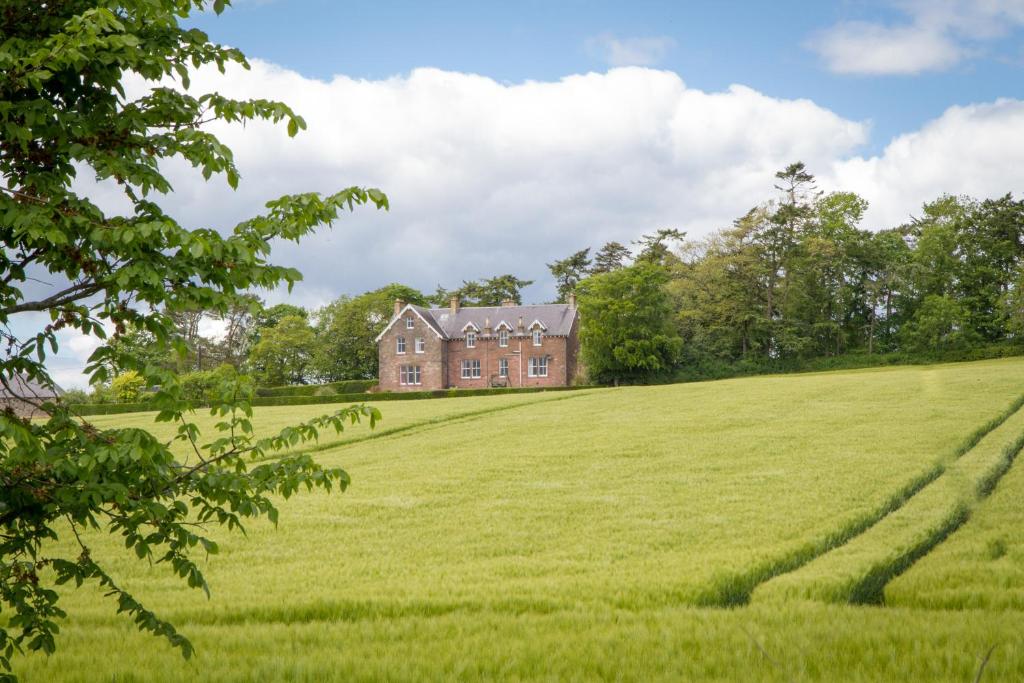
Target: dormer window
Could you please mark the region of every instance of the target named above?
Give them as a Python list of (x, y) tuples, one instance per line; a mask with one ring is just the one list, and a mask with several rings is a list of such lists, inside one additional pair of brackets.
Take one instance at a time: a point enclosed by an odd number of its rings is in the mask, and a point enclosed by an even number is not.
[(471, 330), (466, 332), (466, 348), (475, 348), (476, 344), (476, 332)]
[(539, 327), (535, 327), (532, 332), (532, 340), (534, 346), (542, 346), (542, 331)]
[(404, 336), (398, 336), (396, 339), (396, 354), (406, 354), (406, 341)]
[(406, 328), (409, 329), (414, 329), (414, 320), (412, 316), (408, 316), (410, 317), (406, 317)]
[(509, 336), (508, 329), (502, 328), (498, 333), (498, 345), (501, 347), (508, 347)]

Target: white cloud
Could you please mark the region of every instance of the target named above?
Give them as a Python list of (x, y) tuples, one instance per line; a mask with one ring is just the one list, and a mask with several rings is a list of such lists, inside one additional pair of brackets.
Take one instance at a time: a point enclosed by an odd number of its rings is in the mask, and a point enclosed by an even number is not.
[(831, 185), (856, 191), (873, 203), (866, 224), (873, 228), (890, 227), (907, 221), (919, 208), (922, 203), (944, 194), (966, 194), (980, 198), (997, 197), (1009, 192), (1019, 195), (1024, 191), (1024, 137), (1020, 133), (1024, 128), (1024, 101), (1005, 99), (993, 103), (951, 108), (918, 131), (896, 137), (879, 156), (868, 158), (857, 157), (835, 163), (829, 176)]
[(675, 45), (675, 41), (667, 36), (618, 38), (611, 34), (603, 34), (586, 40), (586, 47), (590, 53), (612, 67), (629, 66), (652, 66), (658, 64)]
[(292, 296), (273, 297), (313, 306), (344, 293), (359, 293), (396, 280), (429, 291), (438, 283), (451, 287), (463, 280), (508, 272), (539, 281), (524, 296), (529, 301), (547, 301), (554, 293), (545, 264), (586, 246), (598, 247), (610, 238), (626, 243), (645, 232), (671, 225), (696, 236), (724, 226), (772, 193), (775, 172), (794, 160), (803, 160), (819, 177), (821, 189), (847, 189), (861, 193), (872, 205), (864, 225), (876, 229), (902, 223), (925, 202), (945, 192), (991, 196), (1024, 191), (1024, 102), (1013, 100), (951, 109), (920, 130), (894, 139), (879, 157), (858, 155), (870, 133), (866, 123), (848, 120), (808, 100), (779, 100), (739, 84), (719, 93), (690, 88), (674, 73), (636, 67), (569, 76), (558, 81), (503, 84), (481, 76), (421, 68), (405, 76), (373, 81), (338, 76), (326, 83), (256, 60), (250, 73), (232, 69), (225, 78), (205, 70), (193, 79), (193, 90), (217, 89), (232, 97), (262, 97), (285, 100), (307, 119), (309, 130), (290, 140), (281, 127), (259, 124), (214, 129), (235, 151), (243, 178), (235, 193), (220, 178), (207, 183), (192, 168), (170, 162), (166, 167), (177, 192), (162, 203), (188, 226), (227, 227), (261, 210), (265, 201), (291, 191), (329, 191), (353, 184), (379, 186), (389, 194), (393, 209), (386, 213), (363, 208), (297, 245), (285, 242), (275, 249), (275, 262), (299, 268), (307, 277)]
[(714, 94), (687, 87), (675, 73), (637, 68), (570, 76), (557, 81), (507, 85), (480, 76), (421, 68), (406, 76), (371, 82), (340, 76), (325, 83), (256, 60), (250, 73), (233, 69), (226, 78), (206, 70), (192, 79), (196, 90), (216, 88), (232, 97), (268, 97), (288, 102), (307, 119), (309, 130), (290, 140), (279, 126), (220, 127), (215, 130), (234, 151), (243, 176), (240, 190), (232, 193), (221, 179), (205, 184), (194, 170), (182, 164), (166, 165), (177, 193), (163, 203), (186, 224), (227, 227), (261, 209), (264, 202), (283, 193), (312, 190), (328, 191), (352, 184), (380, 186), (390, 195), (393, 210), (382, 214), (364, 208), (297, 246), (286, 242), (275, 252), (279, 262), (299, 267), (308, 277), (295, 296), (307, 304), (345, 292), (358, 293), (397, 279), (431, 291), (436, 284), (457, 285), (461, 280), (510, 272), (543, 282), (527, 294), (538, 301), (551, 297), (545, 263), (583, 247), (614, 239), (626, 242), (644, 232), (670, 225), (697, 232), (724, 225), (770, 188), (773, 172), (795, 158), (819, 168), (854, 152), (867, 138), (866, 125), (845, 119), (807, 100), (780, 100), (739, 85)]
[(907, 22), (895, 25), (858, 21), (842, 22), (812, 37), (807, 45), (822, 57), (830, 70), (837, 73), (870, 75), (897, 74), (915, 74), (927, 71), (945, 70), (978, 53), (985, 43), (1002, 37), (1024, 25), (1024, 0), (911, 0), (897, 4), (908, 16)]

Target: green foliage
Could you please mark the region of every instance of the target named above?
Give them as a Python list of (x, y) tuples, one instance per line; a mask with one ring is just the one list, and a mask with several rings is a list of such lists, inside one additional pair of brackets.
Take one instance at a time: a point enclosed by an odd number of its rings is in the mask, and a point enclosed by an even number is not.
[(582, 355), (590, 380), (599, 383), (618, 381), (643, 381), (671, 372), (680, 351), (680, 339), (670, 321), (671, 313), (670, 301), (664, 287), (669, 275), (664, 267), (646, 262), (639, 262), (633, 266), (588, 278), (579, 284), (579, 305), (582, 322), (581, 337)]
[(281, 319), (274, 327), (263, 329), (260, 340), (253, 348), (248, 360), (248, 366), (254, 378), (261, 384), (275, 385), (289, 383), (302, 383), (309, 379), (309, 367), (316, 347), (315, 332), (304, 317), (290, 315)]
[(111, 383), (111, 390), (115, 401), (123, 403), (131, 403), (139, 400), (142, 392), (146, 385), (146, 381), (144, 377), (134, 370), (129, 370), (114, 377)]
[(87, 403), (90, 400), (89, 395), (85, 390), (74, 388), (65, 390), (61, 400), (70, 405)]
[(569, 294), (574, 291), (579, 281), (587, 276), (591, 262), (588, 256), (591, 249), (587, 248), (574, 253), (566, 258), (546, 265), (555, 279), (557, 294), (556, 303), (565, 303)]
[[(5, 669), (16, 650), (53, 652), (64, 611), (57, 586), (98, 585), (140, 629), (162, 637), (188, 657), (194, 649), (189, 641), (120, 586), (104, 567), (110, 554), (94, 556), (81, 537), (84, 529), (100, 529), (119, 538), (120, 547), (144, 563), (160, 563), (193, 588), (208, 588), (195, 556), (217, 552), (208, 528), (239, 529), (245, 520), (261, 516), (277, 521), (277, 501), (304, 488), (345, 488), (348, 474), (299, 456), (273, 459), (274, 454), (364, 417), (376, 421), (377, 411), (356, 405), (265, 438), (253, 439), (249, 382), (241, 376), (215, 388), (210, 409), (221, 418), (207, 438), (184, 416), (187, 407), (177, 375), (161, 363), (173, 350), (185, 355), (177, 321), (198, 311), (226, 315), (249, 290), (294, 284), (301, 274), (269, 262), (272, 242), (299, 239), (358, 205), (388, 206), (380, 191), (352, 187), (329, 195), (299, 194), (268, 201), (264, 212), (223, 233), (209, 226), (185, 227), (163, 211), (157, 197), (172, 190), (161, 170), (171, 158), (190, 164), (207, 179), (220, 174), (233, 189), (240, 179), (231, 151), (208, 130), (209, 126), (262, 120), (284, 124), (292, 136), (306, 125), (286, 104), (265, 100), (233, 100), (215, 93), (189, 94), (189, 73), (204, 66), (247, 65), (241, 51), (211, 43), (202, 31), (181, 26), (191, 12), (205, 9), (204, 0), (152, 0), (116, 3), (8, 2), (0, 14), (0, 209), (4, 249), (0, 251), (0, 318), (7, 354), (0, 364), (0, 379), (20, 374), (45, 385), (51, 384), (44, 362), (57, 348), (62, 329), (104, 340), (108, 326), (118, 337), (146, 334), (150, 357), (123, 340), (99, 346), (86, 369), (94, 386), (104, 385), (114, 372), (135, 371), (158, 390), (150, 401), (160, 421), (178, 423), (176, 439), (190, 444), (188, 458), (176, 459), (168, 445), (137, 429), (97, 429), (75, 417), (62, 402), (38, 405), (45, 418), (28, 421), (9, 413), (0, 415), (0, 664)], [(107, 213), (73, 188), (73, 179), (84, 172), (120, 191), (130, 210), (123, 214)], [(45, 322), (25, 338), (15, 335), (33, 313), (43, 313)], [(56, 284), (39, 298), (24, 284), (35, 276)], [(122, 85), (128, 78), (138, 85), (130, 96)], [(212, 7), (219, 12), (228, 2), (217, 0)]]
[(518, 305), (522, 303), (521, 290), (534, 282), (520, 279), (510, 274), (505, 274), (482, 280), (464, 281), (461, 287), (453, 291), (449, 291), (439, 286), (434, 294), (430, 298), (430, 302), (438, 306), (448, 306), (451, 296), (457, 296), (464, 306), (499, 306), (508, 299)]
[(368, 391), (379, 383), (377, 379), (368, 379), (364, 380), (345, 380), (317, 385), (290, 385), (279, 387), (259, 387), (256, 391), (257, 397), (290, 396), (308, 396), (317, 395), (321, 389), (326, 389), (331, 394), (359, 393)]
[(612, 271), (626, 266), (631, 254), (628, 248), (616, 241), (611, 241), (602, 246), (594, 255), (593, 263), (589, 271), (593, 274), (598, 274)]
[(239, 375), (233, 366), (227, 364), (223, 364), (214, 370), (206, 371), (195, 371), (181, 375), (179, 379), (181, 390), (182, 398), (192, 403), (199, 402), (208, 402), (216, 400), (216, 394), (219, 386), (228, 381), (236, 381)]
[(913, 318), (901, 331), (901, 338), (908, 349), (915, 351), (954, 348), (963, 344), (967, 341), (965, 326), (967, 314), (963, 305), (949, 295), (937, 295), (931, 294), (926, 297), (918, 308)]

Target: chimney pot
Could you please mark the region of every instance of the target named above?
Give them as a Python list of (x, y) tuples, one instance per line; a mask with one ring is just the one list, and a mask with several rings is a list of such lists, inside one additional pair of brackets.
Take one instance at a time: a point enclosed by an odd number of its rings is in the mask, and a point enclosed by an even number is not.
[(575, 292), (570, 292), (568, 296), (568, 304), (571, 309), (575, 309), (577, 305)]
[(400, 314), (402, 309), (404, 308), (405, 304), (404, 300), (400, 299), (396, 299), (394, 306), (394, 316), (396, 317)]
[(502, 307), (512, 307), (516, 306), (515, 300), (511, 299), (504, 299), (501, 304)]
[(456, 294), (450, 297), (450, 310), (452, 315), (457, 314), (459, 309), (459, 298)]

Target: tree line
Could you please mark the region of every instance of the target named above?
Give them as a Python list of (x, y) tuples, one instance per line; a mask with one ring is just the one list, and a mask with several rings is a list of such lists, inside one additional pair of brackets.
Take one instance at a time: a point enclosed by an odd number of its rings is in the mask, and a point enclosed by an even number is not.
[[(696, 368), (786, 363), (847, 354), (920, 353), (999, 343), (1016, 343), (1024, 332), (1024, 202), (1009, 196), (983, 200), (946, 194), (924, 205), (920, 215), (901, 225), (872, 232), (861, 226), (869, 202), (852, 192), (821, 192), (803, 163), (793, 163), (777, 173), (774, 193), (723, 229), (693, 240), (677, 228), (662, 228), (625, 245), (611, 240), (595, 250), (587, 247), (547, 264), (555, 286), (554, 302), (563, 302), (575, 290), (583, 316), (583, 354), (589, 382), (644, 381)], [(196, 395), (217, 383), (217, 368), (229, 367), (249, 374), (263, 386), (376, 378), (379, 367), (374, 339), (391, 318), (395, 299), (422, 306), (446, 306), (453, 295), (467, 306), (496, 306), (507, 300), (522, 304), (522, 290), (534, 282), (506, 273), (427, 293), (397, 282), (355, 296), (345, 295), (316, 310), (285, 303), (269, 306), (253, 295), (242, 296), (224, 314), (201, 310), (169, 313), (177, 329), (178, 352), (164, 358), (146, 357), (155, 346), (147, 331), (130, 329), (116, 339), (122, 349), (180, 373)], [(123, 391), (115, 384), (95, 390), (93, 400), (125, 400), (138, 395), (142, 385), (130, 382)], [(202, 335), (203, 319), (217, 320), (220, 336)]]
[[(992, 345), (1016, 345), (1024, 333), (1024, 202), (1010, 195), (989, 199), (944, 195), (924, 205), (919, 215), (902, 224), (873, 232), (861, 226), (869, 202), (852, 192), (821, 192), (803, 163), (795, 163), (776, 173), (775, 195), (754, 206), (729, 226), (700, 239), (686, 239), (679, 231), (665, 230), (646, 238), (629, 277), (590, 273), (581, 283), (581, 307), (584, 311), (584, 356), (590, 367), (592, 380), (643, 379), (709, 365), (766, 366), (854, 354), (904, 353), (923, 354)], [(559, 263), (585, 265), (586, 249)], [(627, 340), (645, 338), (659, 340), (629, 351)], [(624, 308), (604, 323), (597, 318), (615, 307)], [(613, 324), (631, 328), (625, 333), (608, 328)], [(656, 278), (657, 288), (644, 282)], [(638, 305), (648, 314), (639, 317)], [(610, 338), (614, 343), (594, 344)]]

